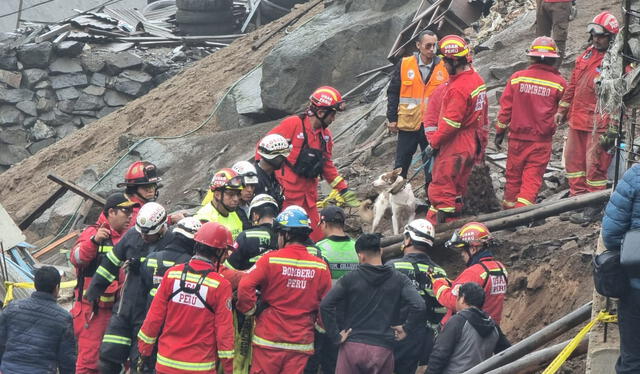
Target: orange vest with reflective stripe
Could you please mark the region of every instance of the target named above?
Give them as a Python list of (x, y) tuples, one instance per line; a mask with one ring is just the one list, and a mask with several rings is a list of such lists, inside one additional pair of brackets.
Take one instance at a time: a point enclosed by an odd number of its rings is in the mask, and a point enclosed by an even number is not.
[(398, 129), (406, 131), (414, 131), (419, 129), (422, 122), (422, 110), (427, 107), (427, 103), (428, 99), (436, 88), (441, 84), (449, 80), (449, 76), (441, 58), (434, 57), (434, 66), (430, 78), (425, 84), (419, 68), (417, 54), (412, 56), (404, 57), (401, 64), (401, 85), (398, 112)]

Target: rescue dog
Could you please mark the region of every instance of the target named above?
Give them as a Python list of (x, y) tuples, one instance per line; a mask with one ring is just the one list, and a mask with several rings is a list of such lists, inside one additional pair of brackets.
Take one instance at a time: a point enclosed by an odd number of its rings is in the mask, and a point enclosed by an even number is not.
[(411, 185), (404, 180), (400, 175), (402, 169), (398, 168), (390, 172), (381, 175), (372, 183), (378, 194), (373, 205), (373, 218), (371, 232), (375, 231), (385, 213), (390, 207), (392, 215), (392, 224), (393, 234), (400, 234), (404, 225), (414, 219), (415, 214), (416, 200)]

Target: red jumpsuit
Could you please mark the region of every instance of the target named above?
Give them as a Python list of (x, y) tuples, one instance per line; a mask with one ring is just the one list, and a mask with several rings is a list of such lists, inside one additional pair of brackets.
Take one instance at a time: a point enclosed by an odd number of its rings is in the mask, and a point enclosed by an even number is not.
[[(114, 281), (100, 298), (97, 306), (95, 307), (85, 299), (78, 301), (79, 288), (76, 288), (74, 305), (71, 310), (74, 324), (74, 331), (78, 347), (76, 369), (76, 373), (80, 374), (87, 373), (98, 373), (99, 348), (108, 325), (118, 286), (118, 282)], [(83, 283), (83, 291), (89, 288), (93, 276), (103, 256), (108, 256), (112, 249), (119, 241), (124, 232), (121, 233), (111, 229), (105, 215), (101, 213), (96, 224), (88, 227), (82, 232), (70, 253), (70, 260), (76, 269), (77, 278), (79, 283)], [(91, 241), (91, 237), (95, 235), (100, 226), (109, 229), (112, 237), (103, 241), (100, 246)]]
[(449, 310), (441, 322), (444, 326), (455, 310), (459, 287), (463, 284), (469, 282), (473, 282), (482, 286), (485, 292), (485, 301), (482, 309), (498, 324), (501, 320), (505, 295), (507, 290), (507, 273), (503, 264), (495, 260), (490, 255), (479, 259), (477, 263), (470, 266), (463, 271), (451, 284), (444, 278), (436, 279), (433, 284), (433, 290), (439, 303)]
[(260, 288), (262, 301), (268, 306), (257, 316), (253, 340), (252, 374), (277, 374), (281, 373), (294, 374), (303, 373), (307, 360), (314, 350), (314, 324), (318, 317), (319, 304), (331, 287), (331, 275), (326, 263), (310, 253), (304, 245), (293, 244), (276, 251), (268, 252), (257, 261), (255, 266), (240, 282), (238, 290), (238, 300), (236, 306), (240, 312), (246, 313), (256, 307), (256, 290)]
[(433, 224), (438, 224), (438, 211), (443, 212), (451, 216), (462, 210), (462, 200), (473, 165), (478, 161), (482, 153), (484, 139), (482, 134), (486, 131), (487, 117), (487, 107), (486, 88), (483, 80), (475, 70), (470, 70), (451, 76), (443, 101), (438, 122), (438, 129), (427, 134), (430, 145), (438, 151), (432, 171), (432, 181), (429, 186), (428, 195), (431, 206), (426, 218)]
[(181, 277), (187, 264), (181, 264), (168, 269), (162, 280), (138, 335), (138, 347), (142, 356), (152, 356), (154, 345), (158, 341), (156, 372), (161, 374), (202, 373), (216, 373), (216, 361), (220, 359), (225, 374), (233, 374), (234, 332), (231, 306), (232, 292), (230, 283), (215, 271), (211, 263), (205, 259), (194, 257), (188, 264), (189, 268), (185, 280), (185, 288), (196, 290), (201, 274), (195, 273), (209, 271), (198, 291), (200, 298), (193, 293), (188, 293), (181, 290)]
[[(321, 240), (323, 235), (318, 225), (320, 218), (316, 205), (318, 198), (318, 178), (311, 179), (299, 176), (290, 167), (295, 164), (304, 142), (302, 120), (297, 116), (290, 116), (282, 121), (279, 125), (272, 129), (268, 134), (279, 134), (286, 138), (292, 145), (292, 150), (287, 162), (283, 167), (283, 172), (278, 170), (275, 174), (278, 181), (283, 186), (285, 199), (283, 209), (291, 205), (298, 205), (304, 208), (310, 218), (314, 229), (310, 237), (314, 242)], [(347, 183), (339, 174), (332, 160), (333, 139), (330, 129), (313, 129), (308, 117), (304, 118), (304, 126), (307, 136), (307, 140), (309, 148), (322, 149), (321, 136), (326, 146), (324, 154), (325, 158), (322, 176), (333, 188), (340, 191), (348, 187)], [(259, 156), (256, 152), (256, 160)]]
[(558, 104), (566, 87), (566, 82), (555, 67), (542, 64), (533, 64), (527, 69), (516, 72), (510, 78), (500, 99), (500, 110), (498, 114), (496, 126), (496, 134), (501, 134), (508, 130), (508, 149), (506, 175), (506, 183), (504, 189), (503, 207), (507, 209), (535, 204), (551, 154), (552, 148), (552, 137), (556, 130), (554, 116), (558, 108)]
[(432, 94), (429, 99), (426, 109), (423, 113), (423, 123), (425, 135), (429, 139), (429, 133), (435, 132), (438, 128), (438, 121), (440, 117), (443, 99), (445, 95), (448, 86), (448, 82), (445, 82), (437, 87)]
[(559, 113), (568, 114), (569, 129), (567, 143), (565, 148), (566, 172), (572, 196), (605, 189), (607, 182), (607, 171), (613, 155), (602, 148), (599, 143), (599, 136), (607, 130), (608, 124), (608, 118), (595, 113), (597, 100), (595, 88), (595, 81), (600, 77), (602, 60), (606, 52), (590, 46), (577, 60), (568, 86), (559, 105)]

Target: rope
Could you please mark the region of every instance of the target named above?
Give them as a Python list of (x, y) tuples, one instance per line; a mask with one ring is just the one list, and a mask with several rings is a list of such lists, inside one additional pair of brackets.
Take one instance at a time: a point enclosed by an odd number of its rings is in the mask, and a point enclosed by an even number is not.
[[(15, 282), (5, 281), (4, 283), (6, 291), (5, 297), (3, 301), (3, 307), (6, 307), (14, 298), (13, 292), (14, 288), (34, 289), (35, 287), (33, 282)], [(68, 288), (72, 288), (76, 287), (76, 279), (71, 281), (61, 282), (59, 287), (62, 289)]]

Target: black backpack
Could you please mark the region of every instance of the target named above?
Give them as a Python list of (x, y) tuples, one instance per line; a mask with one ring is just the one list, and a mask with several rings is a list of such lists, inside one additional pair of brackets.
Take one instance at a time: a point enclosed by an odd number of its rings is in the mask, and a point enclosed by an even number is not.
[[(173, 299), (173, 297), (182, 292), (189, 294), (195, 295), (203, 304), (207, 309), (213, 313), (215, 313), (213, 307), (209, 305), (206, 301), (200, 294), (200, 289), (208, 274), (214, 271), (213, 269), (209, 269), (198, 271), (190, 267), (188, 262), (183, 269), (180, 280), (180, 287), (171, 293), (169, 300)], [(194, 288), (186, 287), (186, 279), (189, 272), (194, 273), (200, 275), (200, 277)]]
[(300, 116), (303, 135), (304, 139), (302, 147), (295, 163), (292, 167), (292, 169), (296, 174), (309, 179), (314, 179), (322, 175), (325, 161), (324, 153), (326, 150), (326, 144), (323, 136), (321, 136), (321, 149), (311, 148), (308, 144), (308, 139), (304, 123), (304, 117)]

